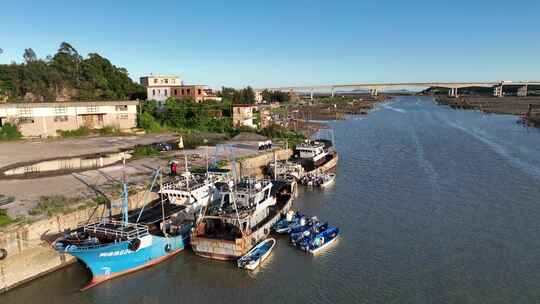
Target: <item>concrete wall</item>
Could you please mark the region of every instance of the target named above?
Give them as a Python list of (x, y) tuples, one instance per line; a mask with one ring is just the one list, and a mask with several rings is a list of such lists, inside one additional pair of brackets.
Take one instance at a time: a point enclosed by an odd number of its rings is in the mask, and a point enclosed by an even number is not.
[(273, 151), (262, 154), (239, 161), (239, 165), (237, 169), (238, 176), (247, 176), (262, 177), (264, 168), (269, 164), (274, 161), (274, 154), (278, 161), (288, 159), (292, 156), (293, 152), (291, 149), (286, 150), (284, 149), (280, 149)]
[[(6, 291), (11, 288), (35, 278), (39, 277), (75, 261), (75, 259), (68, 255), (61, 254), (50, 248), (49, 242), (57, 235), (67, 229), (75, 228), (89, 219), (98, 219), (103, 213), (105, 207), (101, 206), (97, 208), (93, 207), (79, 210), (66, 214), (61, 214), (29, 224), (13, 227), (8, 230), (0, 232), (0, 248), (6, 249), (8, 253), (8, 257), (0, 262), (0, 292)], [(144, 190), (132, 196), (131, 194), (129, 202), (130, 209), (140, 208), (143, 203)], [(148, 201), (158, 198), (157, 193), (149, 193), (148, 197)], [(120, 208), (114, 208), (113, 215), (121, 212)]]

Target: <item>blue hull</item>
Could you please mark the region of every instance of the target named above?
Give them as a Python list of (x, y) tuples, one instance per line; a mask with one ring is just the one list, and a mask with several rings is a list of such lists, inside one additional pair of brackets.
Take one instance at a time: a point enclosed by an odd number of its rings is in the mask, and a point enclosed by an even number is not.
[(64, 252), (72, 255), (81, 261), (89, 268), (92, 273), (93, 279), (85, 289), (115, 277), (141, 269), (158, 263), (184, 249), (188, 241), (188, 236), (180, 235), (168, 238), (152, 235), (148, 235), (140, 239), (142, 240), (138, 249), (134, 251), (129, 249), (129, 242), (125, 241), (109, 244), (93, 248), (67, 248)]

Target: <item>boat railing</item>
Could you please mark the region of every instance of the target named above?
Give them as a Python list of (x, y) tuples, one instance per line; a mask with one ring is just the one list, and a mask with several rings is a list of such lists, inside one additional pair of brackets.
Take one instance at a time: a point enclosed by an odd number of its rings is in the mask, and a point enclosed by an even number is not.
[(108, 219), (104, 219), (83, 226), (83, 230), (86, 232), (114, 237), (116, 239), (132, 239), (146, 235), (149, 233), (147, 226), (133, 223), (125, 223), (125, 222)]

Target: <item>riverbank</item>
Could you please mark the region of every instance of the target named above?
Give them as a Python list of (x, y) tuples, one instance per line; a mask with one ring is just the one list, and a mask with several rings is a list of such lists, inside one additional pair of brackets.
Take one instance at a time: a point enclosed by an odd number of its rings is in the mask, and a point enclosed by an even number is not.
[(479, 110), (486, 113), (505, 114), (517, 115), (522, 116), (526, 123), (540, 127), (540, 111), (535, 109), (540, 109), (540, 97), (516, 97), (512, 96), (502, 97), (481, 97), (467, 96), (455, 98), (451, 98), (444, 96), (438, 96), (435, 98), (437, 103), (459, 109), (468, 109)]

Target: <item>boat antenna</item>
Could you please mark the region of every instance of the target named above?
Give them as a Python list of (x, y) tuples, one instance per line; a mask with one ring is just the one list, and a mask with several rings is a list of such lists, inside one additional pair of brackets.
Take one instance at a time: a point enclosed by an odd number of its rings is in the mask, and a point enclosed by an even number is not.
[(274, 173), (274, 180), (277, 180), (277, 164), (276, 151), (274, 151), (274, 171), (273, 169)]
[[(165, 217), (164, 202), (164, 198), (163, 191), (160, 191), (160, 195), (162, 214), (162, 230), (163, 234), (167, 237), (166, 229), (165, 224)], [(163, 185), (163, 175), (161, 174), (159, 174), (160, 178), (160, 189), (162, 189)]]
[(229, 147), (228, 155), (231, 161), (231, 166), (233, 177), (233, 184), (230, 190), (231, 194), (229, 197), (232, 200), (236, 215), (240, 230), (242, 233), (242, 235), (244, 235), (244, 231), (243, 231), (239, 216), (239, 214), (236, 202), (236, 173), (236, 161), (233, 155), (232, 154), (230, 146)]

